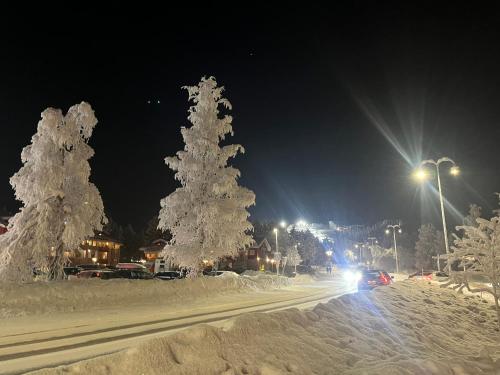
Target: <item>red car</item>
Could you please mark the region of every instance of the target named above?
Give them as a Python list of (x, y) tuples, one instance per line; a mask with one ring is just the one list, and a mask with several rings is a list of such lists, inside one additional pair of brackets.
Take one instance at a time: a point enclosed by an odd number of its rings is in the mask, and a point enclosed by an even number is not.
[(386, 271), (380, 270), (365, 270), (361, 272), (361, 277), (358, 282), (358, 290), (370, 290), (378, 286), (389, 285), (392, 283), (393, 276), (390, 276)]

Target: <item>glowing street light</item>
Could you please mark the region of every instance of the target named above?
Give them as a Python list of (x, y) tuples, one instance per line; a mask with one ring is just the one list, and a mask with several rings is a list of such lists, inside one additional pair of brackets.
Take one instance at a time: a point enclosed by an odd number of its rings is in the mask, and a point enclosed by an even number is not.
[[(427, 160), (421, 162), (420, 169), (425, 165), (429, 164), (435, 166), (436, 170), (440, 203), (443, 230), (445, 246), (446, 254), (449, 255), (449, 250), (447, 229), (446, 222), (444, 207), (444, 202), (441, 185), (440, 176), (440, 172), (439, 167), (441, 163), (448, 162), (452, 164), (452, 166), (450, 169), (450, 174), (457, 177), (460, 173), (460, 169), (453, 160), (447, 157), (442, 157), (436, 161), (431, 159)], [(450, 264), (451, 263), (447, 262), (448, 274), (451, 271)], [(440, 268), (439, 259), (438, 261), (438, 269)]]
[(451, 167), (450, 170), (450, 174), (454, 176), (458, 176), (460, 174), (460, 170), (458, 166), (454, 165), (456, 166)]
[(302, 220), (298, 220), (296, 224), (296, 225), (300, 227), (303, 227), (307, 226), (307, 222), (301, 219)]
[(386, 234), (390, 234), (390, 229), (392, 229), (393, 235), (394, 246), (396, 262), (396, 272), (399, 273), (399, 262), (397, 249), (396, 234), (396, 229), (398, 233), (403, 233), (399, 224), (395, 224), (397, 225), (388, 225), (387, 228), (385, 232)]
[(280, 227), (282, 228), (286, 228), (287, 224), (283, 219), (280, 223)]
[(430, 177), (428, 172), (424, 169), (423, 168), (419, 168), (414, 172), (413, 177), (417, 180), (422, 182), (426, 180)]

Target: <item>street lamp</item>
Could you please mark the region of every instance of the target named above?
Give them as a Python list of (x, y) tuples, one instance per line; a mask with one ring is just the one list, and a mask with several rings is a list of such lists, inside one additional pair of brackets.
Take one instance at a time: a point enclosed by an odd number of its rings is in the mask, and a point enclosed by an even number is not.
[(385, 232), (386, 234), (390, 234), (390, 229), (392, 229), (393, 235), (394, 247), (395, 251), (396, 265), (396, 272), (399, 273), (399, 262), (397, 248), (396, 233), (396, 229), (398, 233), (403, 233), (399, 224), (395, 224), (397, 225), (388, 225), (387, 228)]
[[(453, 160), (447, 157), (442, 157), (436, 161), (431, 159), (422, 161), (420, 164), (420, 168), (415, 172), (415, 177), (421, 181), (423, 181), (429, 178), (429, 176), (426, 171), (422, 167), (428, 164), (435, 166), (436, 170), (441, 211), (443, 231), (445, 244), (445, 248), (447, 256), (449, 256), (449, 250), (447, 230), (445, 214), (444, 207), (444, 202), (441, 185), (439, 165), (442, 163), (447, 162), (451, 163), (450, 174), (457, 177), (460, 173), (460, 169)], [(451, 270), (449, 260), (447, 261), (448, 274)], [(438, 269), (439, 267), (439, 257), (438, 259)]]
[(332, 250), (328, 250), (324, 253), (327, 255), (329, 262), (329, 268), (327, 270), (329, 274), (331, 274), (332, 268), (333, 264), (332, 266), (332, 260), (331, 258), (333, 254), (333, 252)]
[(280, 258), (278, 254), (279, 254), (278, 241), (278, 229), (276, 228), (274, 228), (273, 231), (275, 233), (276, 249), (275, 256), (277, 264), (277, 275), (279, 275), (279, 259), (277, 258)]
[(280, 227), (282, 228), (286, 228), (287, 223), (283, 220), (280, 222)]
[(276, 228), (274, 228), (273, 231), (275, 234), (276, 248), (276, 252), (278, 252), (278, 229)]

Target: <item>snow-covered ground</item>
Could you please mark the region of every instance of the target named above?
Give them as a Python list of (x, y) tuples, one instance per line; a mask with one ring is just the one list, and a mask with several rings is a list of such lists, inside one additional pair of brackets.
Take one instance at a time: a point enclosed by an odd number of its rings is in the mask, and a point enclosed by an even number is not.
[(202, 277), (194, 279), (186, 279), (166, 281), (160, 280), (139, 280), (117, 279), (108, 280), (90, 279), (80, 279), (48, 283), (44, 282), (25, 284), (16, 284), (0, 283), (0, 318), (20, 316), (48, 314), (58, 312), (77, 312), (97, 310), (111, 306), (116, 307), (127, 307), (148, 304), (164, 305), (168, 304), (185, 303), (191, 300), (214, 297), (214, 294), (223, 295), (229, 293), (245, 293), (249, 291), (268, 290), (289, 285), (291, 279), (262, 274), (254, 276), (232, 277)]
[(222, 327), (199, 325), (172, 335), (148, 341), (133, 349), (60, 368), (40, 371), (40, 374), (76, 374), (80, 373), (101, 374), (287, 374), (500, 374), (500, 337), (495, 320), (495, 313), (491, 305), (474, 296), (465, 296), (430, 283), (407, 280), (367, 292), (347, 295), (316, 306), (311, 312), (292, 309), (266, 314), (250, 313), (230, 320)]
[[(23, 374), (32, 369), (52, 367), (134, 347), (153, 338), (165, 336), (200, 323), (223, 324), (230, 318), (249, 312), (270, 312), (294, 307), (304, 309), (355, 290), (340, 277), (323, 281), (308, 279), (288, 286), (289, 280), (261, 274), (257, 279), (227, 280), (228, 284), (220, 284), (217, 278), (204, 278), (202, 291), (192, 289), (191, 280), (180, 283), (168, 294), (161, 286), (161, 295), (142, 290), (156, 283), (124, 281), (124, 287), (114, 290), (117, 294), (124, 293), (125, 297), (113, 299), (107, 303), (102, 302), (93, 305), (89, 299), (89, 305), (80, 310), (70, 311), (60, 307), (45, 308), (49, 313), (33, 315), (40, 307), (25, 309), (30, 315), (11, 315), (0, 320), (0, 374)], [(107, 284), (97, 281), (86, 284), (93, 296), (105, 299), (105, 292), (95, 290)], [(75, 285), (68, 283), (57, 287), (66, 290), (66, 301), (71, 304), (78, 297), (70, 295)], [(59, 290), (52, 302), (57, 305), (62, 305), (58, 300), (63, 291)], [(45, 292), (45, 286), (37, 286), (30, 292), (35, 292), (40, 288)], [(215, 288), (222, 285), (229, 285), (220, 291)], [(139, 302), (130, 298), (136, 292)], [(44, 303), (51, 302), (47, 296), (43, 298)], [(133, 291), (123, 291), (128, 285)], [(147, 295), (149, 299), (141, 297), (141, 292)], [(162, 281), (164, 286), (172, 281)], [(194, 283), (200, 287), (201, 280)]]

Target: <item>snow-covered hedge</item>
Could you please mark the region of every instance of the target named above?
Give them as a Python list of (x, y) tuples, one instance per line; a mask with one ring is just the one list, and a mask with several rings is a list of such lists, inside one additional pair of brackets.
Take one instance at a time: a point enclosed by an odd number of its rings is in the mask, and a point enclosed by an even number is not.
[(244, 293), (249, 290), (265, 290), (289, 285), (289, 278), (266, 275), (239, 277), (201, 277), (193, 279), (187, 279), (167, 281), (157, 280), (135, 280), (121, 279), (103, 280), (95, 279), (32, 283), (28, 284), (14, 284), (4, 283), (0, 284), (0, 318), (57, 312), (86, 311), (104, 307), (117, 307), (127, 305), (142, 305), (146, 303), (165, 304), (177, 303), (198, 298), (210, 297), (215, 294), (236, 293)]

